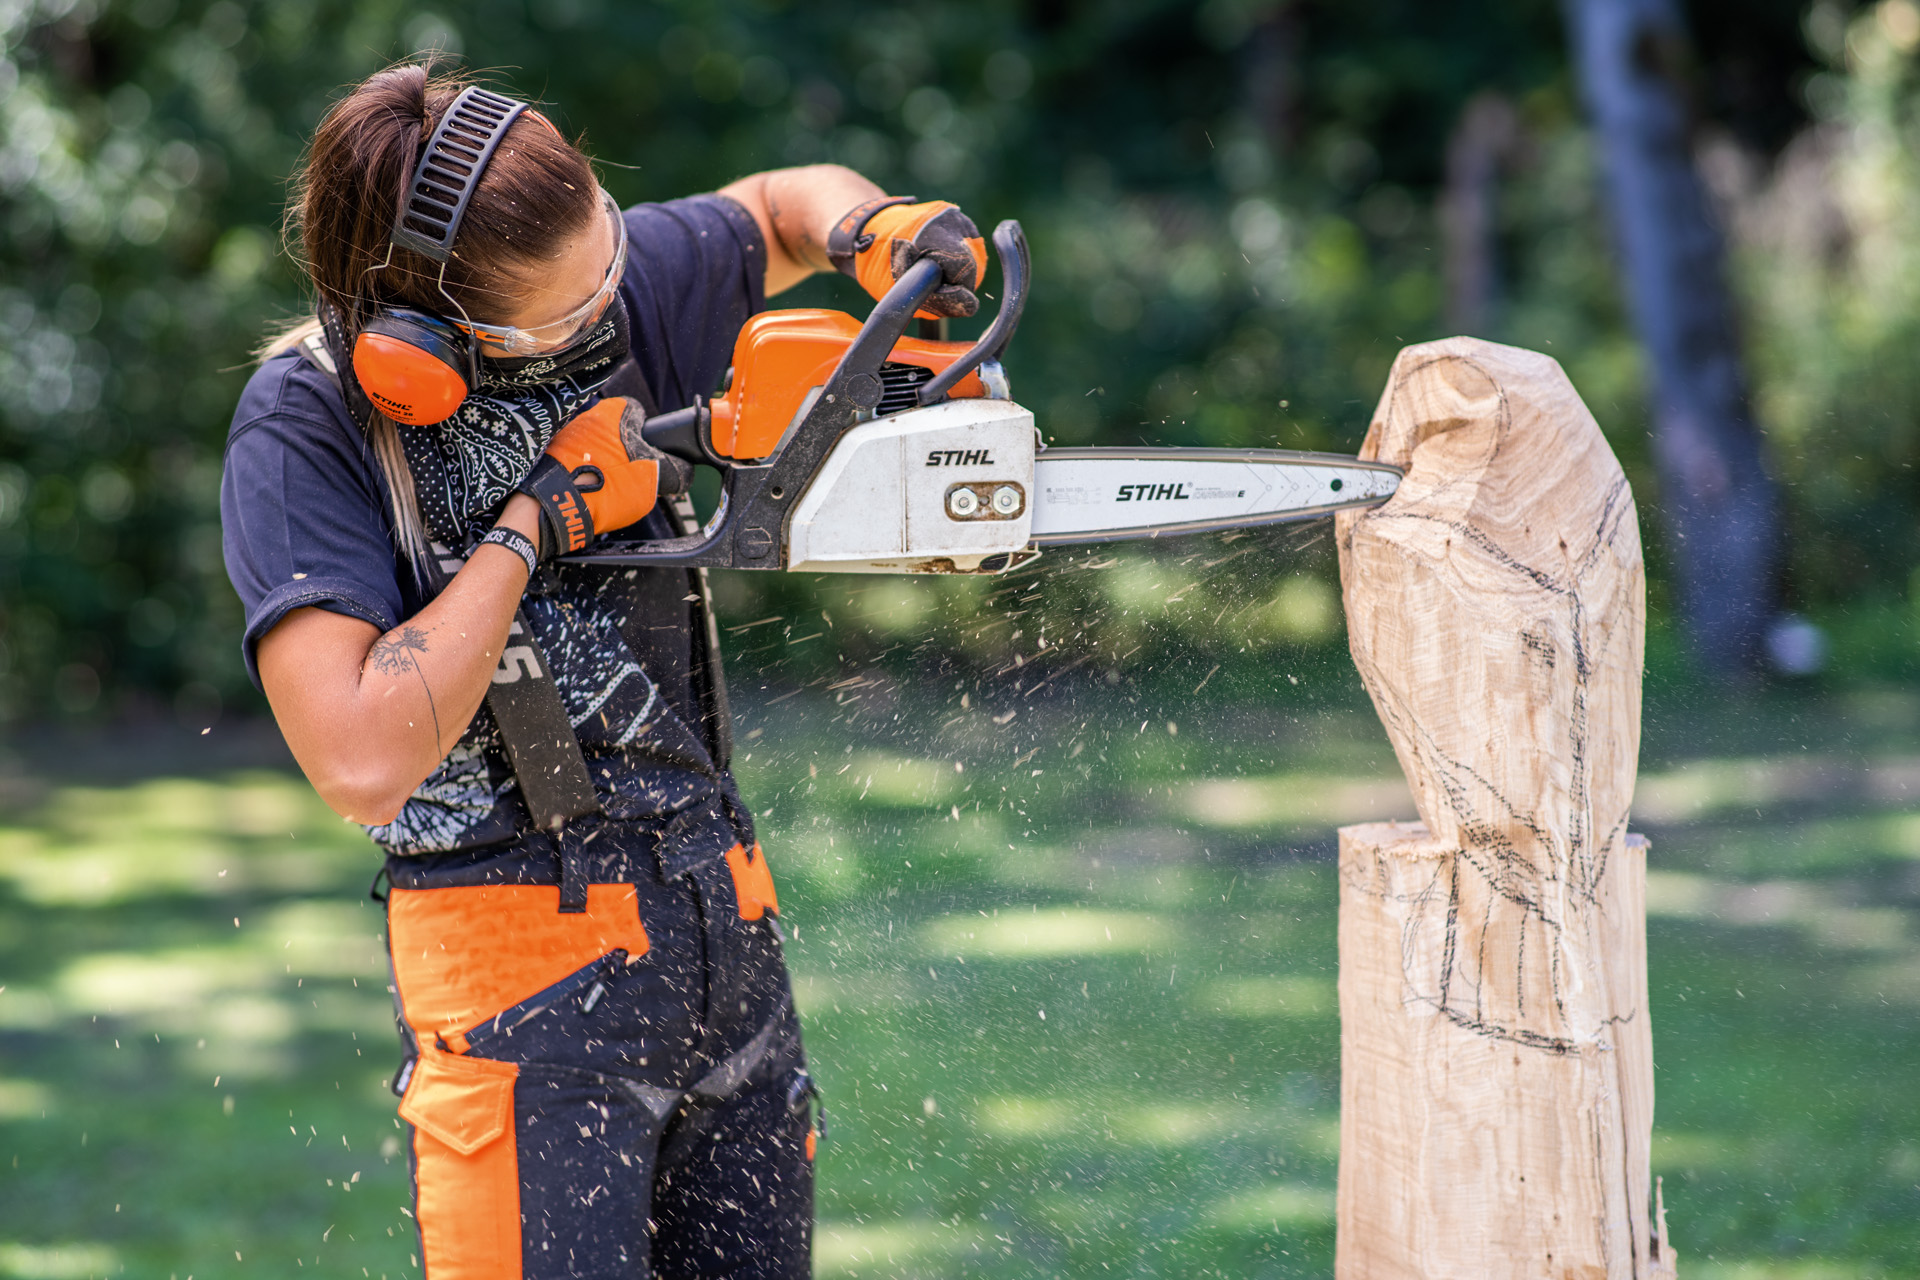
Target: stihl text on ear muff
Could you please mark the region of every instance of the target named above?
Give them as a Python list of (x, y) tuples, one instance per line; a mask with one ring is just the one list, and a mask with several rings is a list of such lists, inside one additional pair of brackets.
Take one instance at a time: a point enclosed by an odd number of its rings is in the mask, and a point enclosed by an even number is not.
[[(445, 319), (415, 310), (382, 306), (376, 310), (353, 342), (352, 371), (371, 402), (386, 416), (406, 425), (434, 425), (453, 415), (478, 379), (478, 344), (472, 336)], [(460, 223), (489, 161), (515, 119), (529, 108), (521, 102), (475, 86), (462, 90), (431, 135), (414, 172), (390, 241), (394, 247), (409, 249), (443, 265), (449, 260)]]

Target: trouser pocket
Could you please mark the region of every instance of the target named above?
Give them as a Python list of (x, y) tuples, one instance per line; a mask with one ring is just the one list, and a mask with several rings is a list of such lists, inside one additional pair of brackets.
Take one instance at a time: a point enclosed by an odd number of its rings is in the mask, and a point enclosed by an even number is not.
[(519, 1171), (515, 1137), (514, 1092), (519, 1069), (514, 1063), (456, 1056), (424, 1044), (398, 1113), (414, 1126), (416, 1213), (424, 1255), (426, 1280), (519, 1280), (522, 1270)]
[(632, 961), (648, 953), (649, 941), (638, 912), (637, 890), (633, 884), (590, 885), (585, 913), (559, 914), (557, 908), (559, 889), (552, 886), (470, 886), (392, 891), (387, 912), (395, 977), (405, 1020), (424, 1044), (435, 1043), (436, 1036), (458, 1051), (467, 1047), (460, 1035), (527, 1001), (618, 950)]

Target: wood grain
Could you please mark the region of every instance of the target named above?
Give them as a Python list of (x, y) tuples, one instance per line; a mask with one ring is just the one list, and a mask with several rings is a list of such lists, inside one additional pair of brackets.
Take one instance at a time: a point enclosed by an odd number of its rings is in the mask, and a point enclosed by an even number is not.
[(1632, 493), (1602, 434), (1556, 362), (1540, 354), (1459, 338), (1408, 348), (1397, 358), (1361, 454), (1408, 468), (1401, 490), (1386, 506), (1336, 519), (1351, 651), (1408, 779), (1422, 823), (1352, 826), (1341, 831), (1342, 1130), (1337, 1274), (1343, 1277), (1638, 1277), (1672, 1274), (1671, 1250), (1655, 1240), (1647, 1184), (1653, 1084), (1644, 953), (1644, 845), (1626, 834), (1639, 745), (1645, 580)]

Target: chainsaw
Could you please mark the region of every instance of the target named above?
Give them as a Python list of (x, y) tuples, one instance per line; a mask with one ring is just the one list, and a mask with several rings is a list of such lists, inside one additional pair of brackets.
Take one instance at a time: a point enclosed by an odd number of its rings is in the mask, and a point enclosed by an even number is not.
[(1400, 469), (1341, 455), (1267, 449), (1046, 448), (1029, 411), (1013, 401), (1001, 359), (1023, 312), (1032, 264), (1020, 225), (1007, 219), (992, 234), (1003, 273), (1003, 299), (994, 320), (973, 344), (906, 334), (917, 310), (942, 279), (939, 265), (925, 258), (904, 271), (862, 324), (846, 313), (820, 309), (776, 310), (753, 315), (738, 336), (726, 385), (713, 399), (648, 419), (637, 428), (645, 442), (666, 454), (721, 472), (719, 505), (697, 533), (649, 542), (608, 538), (568, 561), (613, 565), (905, 574), (999, 573), (1031, 560), (1046, 546), (1154, 538), (1293, 522), (1383, 503), (1397, 490)]

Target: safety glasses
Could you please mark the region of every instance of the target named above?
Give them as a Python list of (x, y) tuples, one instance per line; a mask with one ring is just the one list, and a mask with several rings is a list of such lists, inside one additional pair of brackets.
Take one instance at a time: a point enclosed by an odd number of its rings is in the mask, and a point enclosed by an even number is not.
[(566, 317), (531, 329), (492, 325), (462, 320), (454, 323), (480, 341), (503, 348), (509, 355), (522, 356), (558, 351), (570, 345), (587, 329), (598, 321), (615, 295), (623, 278), (628, 250), (628, 237), (624, 218), (612, 196), (601, 189), (602, 206), (613, 227), (617, 246), (602, 285), (590, 299)]

